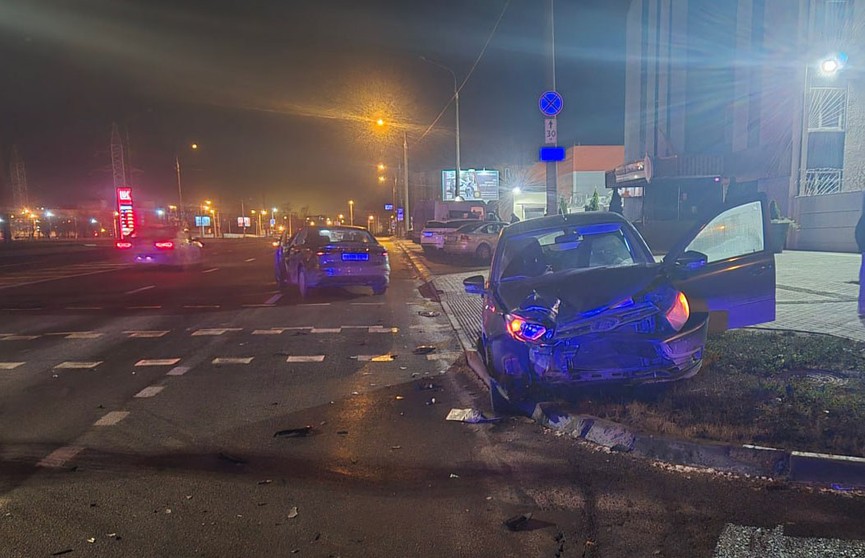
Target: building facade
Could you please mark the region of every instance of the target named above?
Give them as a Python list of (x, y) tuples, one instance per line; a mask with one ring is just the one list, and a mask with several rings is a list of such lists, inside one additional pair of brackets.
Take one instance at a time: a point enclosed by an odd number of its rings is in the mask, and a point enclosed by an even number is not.
[(681, 230), (698, 212), (701, 206), (735, 196), (762, 192), (798, 224), (787, 244), (800, 249), (854, 250), (852, 230), (862, 208), (862, 192), (865, 187), (865, 88), (862, 78), (865, 64), (865, 0), (633, 0), (627, 18), (625, 165), (607, 176), (607, 187), (624, 188), (634, 197), (625, 214), (650, 231)]

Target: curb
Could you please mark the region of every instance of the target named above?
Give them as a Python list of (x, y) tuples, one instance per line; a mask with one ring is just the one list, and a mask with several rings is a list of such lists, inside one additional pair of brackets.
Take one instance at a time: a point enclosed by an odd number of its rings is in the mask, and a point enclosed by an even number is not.
[[(696, 441), (643, 434), (618, 423), (588, 415), (571, 414), (552, 403), (542, 402), (536, 404), (531, 418), (547, 428), (616, 452), (628, 453), (638, 457), (679, 465), (692, 466), (743, 475), (786, 479), (795, 482), (829, 485), (832, 489), (846, 491), (865, 486), (865, 458), (850, 456), (793, 451), (753, 445), (738, 445)], [(441, 304), (462, 345), (470, 368), (489, 389), (491, 384), (491, 378), (478, 352), (465, 335), (447, 301), (442, 300)], [(424, 281), (434, 283), (434, 279), (425, 264), (399, 241), (395, 241), (407, 256)]]

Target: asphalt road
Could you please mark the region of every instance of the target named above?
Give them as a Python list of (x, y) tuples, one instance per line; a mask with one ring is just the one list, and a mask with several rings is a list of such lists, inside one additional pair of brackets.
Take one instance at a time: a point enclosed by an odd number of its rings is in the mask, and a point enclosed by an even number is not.
[[(0, 556), (207, 556), (712, 556), (727, 524), (772, 528), (782, 524), (788, 537), (865, 538), (865, 501), (858, 497), (702, 472), (673, 470), (556, 437), (525, 418), (475, 425), (444, 421), (450, 408), (487, 407), (487, 392), (462, 363), (457, 340), (445, 315), (424, 317), (422, 311), (442, 312), (399, 251), (389, 244), (394, 275), (387, 295), (373, 296), (368, 289), (325, 290), (302, 304), (295, 294), (274, 289), (270, 246), (259, 240), (207, 242), (207, 261), (203, 269), (178, 272), (130, 268), (109, 257), (61, 265), (34, 257), (24, 265), (0, 269)], [(510, 532), (501, 526), (504, 519), (530, 511), (534, 515), (524, 531)], [(277, 431), (312, 426), (308, 437), (273, 437)], [(413, 354), (418, 344), (436, 346), (432, 354)]]

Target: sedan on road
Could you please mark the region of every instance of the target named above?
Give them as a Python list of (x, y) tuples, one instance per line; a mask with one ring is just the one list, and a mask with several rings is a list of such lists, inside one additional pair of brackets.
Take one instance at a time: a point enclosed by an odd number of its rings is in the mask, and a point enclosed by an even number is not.
[(700, 222), (658, 263), (642, 237), (630, 223), (616, 213), (591, 212), (543, 217), (511, 225), (503, 231), (491, 264), (488, 282), (480, 275), (464, 279), (466, 292), (483, 295), (484, 301), (479, 349), (493, 379), (492, 402), (502, 410), (514, 409), (536, 389), (607, 383), (631, 384), (673, 381), (695, 375), (701, 367), (707, 331), (747, 326), (775, 320), (775, 259), (765, 242), (768, 219), (763, 199), (731, 207)]
[(482, 223), (482, 221), (473, 219), (456, 219), (458, 220), (438, 221), (428, 221), (421, 232), (420, 243), (425, 253), (433, 253), (443, 250), (446, 235), (455, 231), (462, 226), (468, 224), (475, 224)]
[(462, 226), (455, 231), (446, 235), (443, 249), (445, 253), (457, 256), (464, 256), (476, 258), (484, 262), (489, 262), (497, 244), (499, 233), (509, 224), (502, 222), (492, 222), (487, 221), (467, 224)]
[(192, 237), (188, 231), (177, 227), (157, 226), (136, 229), (128, 238), (116, 241), (116, 248), (125, 252), (128, 260), (135, 264), (158, 266), (164, 266), (179, 269), (202, 264), (203, 259), (202, 255), (203, 243), (197, 238)]
[(390, 266), (387, 250), (365, 229), (360, 227), (340, 226), (329, 227), (309, 226), (299, 230), (292, 238), (284, 234), (277, 245), (275, 255), (275, 279), (281, 289), (295, 284), (302, 298), (308, 297), (312, 288), (331, 286), (370, 286), (375, 294), (385, 294), (390, 282)]

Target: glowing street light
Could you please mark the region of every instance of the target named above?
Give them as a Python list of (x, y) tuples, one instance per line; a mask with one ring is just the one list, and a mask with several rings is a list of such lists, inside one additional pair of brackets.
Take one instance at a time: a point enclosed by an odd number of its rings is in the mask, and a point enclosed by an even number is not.
[(353, 216), (353, 208), (354, 202), (353, 200), (349, 200), (350, 218), (350, 224), (353, 225), (354, 225)]
[(376, 125), (380, 127), (382, 127), (385, 125), (385, 121), (381, 118), (378, 118), (376, 121)]
[(200, 147), (199, 146), (197, 143), (192, 143), (190, 146), (190, 147), (192, 150), (196, 150)]
[(515, 187), (512, 189), (512, 193), (515, 195), (517, 195), (521, 194), (521, 188), (519, 187)]
[(379, 176), (378, 179), (379, 183), (384, 183), (386, 179), (386, 177), (384, 176)]
[(377, 166), (377, 167), (379, 171), (383, 171), (387, 168), (386, 167), (383, 163), (379, 163)]

